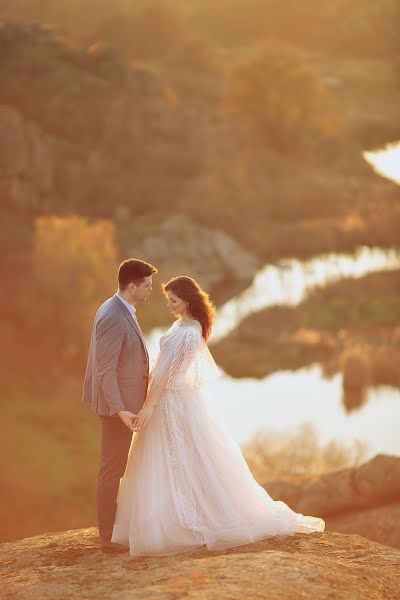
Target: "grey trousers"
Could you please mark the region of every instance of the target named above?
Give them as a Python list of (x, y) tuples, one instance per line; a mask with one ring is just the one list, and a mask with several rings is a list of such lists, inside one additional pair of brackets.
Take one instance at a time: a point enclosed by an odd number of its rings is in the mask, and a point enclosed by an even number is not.
[(132, 433), (123, 423), (119, 417), (100, 416), (101, 430), (101, 439), (100, 462), (97, 485), (97, 508), (99, 535), (100, 539), (106, 541), (110, 541), (112, 534), (116, 513), (117, 503), (116, 503), (120, 479), (123, 475), (125, 470), (130, 446), (132, 438)]

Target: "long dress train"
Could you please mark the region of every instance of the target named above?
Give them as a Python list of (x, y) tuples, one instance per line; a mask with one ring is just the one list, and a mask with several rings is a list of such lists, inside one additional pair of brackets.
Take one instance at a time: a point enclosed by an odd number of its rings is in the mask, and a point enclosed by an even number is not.
[(156, 401), (154, 412), (144, 428), (133, 436), (125, 473), (120, 483), (117, 511), (112, 541), (129, 546), (131, 555), (167, 555), (187, 551), (205, 544), (210, 551), (251, 543), (274, 535), (317, 532), (324, 531), (325, 524), (322, 519), (296, 513), (283, 501), (274, 501), (254, 479), (237, 444), (208, 410), (202, 387), (218, 370), (201, 334), (201, 328), (197, 322), (188, 325), (178, 319), (160, 341), (160, 352), (155, 368), (148, 401)]

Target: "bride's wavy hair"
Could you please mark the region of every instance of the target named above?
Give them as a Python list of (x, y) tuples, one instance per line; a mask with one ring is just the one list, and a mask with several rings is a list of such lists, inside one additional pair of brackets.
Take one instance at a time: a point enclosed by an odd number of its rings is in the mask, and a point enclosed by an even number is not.
[(185, 276), (179, 276), (169, 280), (168, 282), (162, 284), (162, 291), (166, 296), (168, 291), (172, 292), (182, 300), (187, 302), (189, 314), (201, 324), (203, 337), (206, 341), (210, 336), (215, 317), (215, 307), (209, 296), (198, 284), (193, 278)]

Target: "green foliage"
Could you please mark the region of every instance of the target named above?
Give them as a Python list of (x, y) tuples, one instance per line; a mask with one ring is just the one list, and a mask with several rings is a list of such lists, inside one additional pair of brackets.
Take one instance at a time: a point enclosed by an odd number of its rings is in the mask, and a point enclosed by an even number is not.
[(342, 330), (359, 330), (381, 327), (394, 328), (400, 321), (400, 271), (370, 274), (360, 279), (344, 279), (321, 289), (317, 289), (296, 309), (299, 320), (299, 325), (304, 327), (335, 332)]
[(289, 151), (313, 142), (321, 138), (331, 138), (336, 136), (338, 123), (337, 115), (330, 102), (327, 92), (317, 71), (309, 65), (302, 53), (295, 49), (277, 42), (269, 42), (233, 68), (228, 84), (226, 101), (229, 108), (240, 115), (249, 122), (257, 136), (269, 146)]
[(396, 326), (400, 321), (400, 299), (398, 295), (390, 295), (382, 297), (364, 297), (361, 292), (358, 297), (352, 297), (351, 302), (345, 298), (335, 298), (327, 299), (317, 306), (315, 302), (309, 310), (305, 309), (301, 324), (306, 327), (336, 331), (343, 329), (363, 327), (373, 322), (375, 326)]

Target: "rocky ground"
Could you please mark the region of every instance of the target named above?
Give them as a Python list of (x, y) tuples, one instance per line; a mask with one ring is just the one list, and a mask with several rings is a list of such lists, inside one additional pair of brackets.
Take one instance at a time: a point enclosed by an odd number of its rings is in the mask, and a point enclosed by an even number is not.
[(343, 533), (357, 533), (367, 538), (386, 545), (400, 548), (400, 533), (398, 525), (400, 521), (400, 500), (386, 505), (335, 515), (326, 518), (326, 526), (328, 530)]
[(398, 526), (400, 511), (400, 459), (394, 456), (378, 455), (372, 459), (358, 467), (341, 470), (324, 476), (314, 481), (297, 485), (282, 481), (265, 483), (265, 488), (274, 499), (280, 499), (286, 502), (297, 512), (319, 516), (325, 518), (327, 530), (348, 533), (355, 533), (375, 541), (400, 548), (400, 534)]
[(108, 556), (100, 551), (97, 540), (97, 529), (91, 528), (44, 535), (1, 545), (0, 550), (0, 563), (4, 599), (43, 600), (59, 598), (108, 600), (193, 598), (231, 600), (246, 597), (267, 600), (329, 599), (334, 600), (395, 600), (400, 598), (400, 551), (364, 539), (358, 536), (330, 533), (276, 537), (259, 543), (212, 553), (203, 548), (182, 555), (157, 558), (134, 558), (127, 555)]

